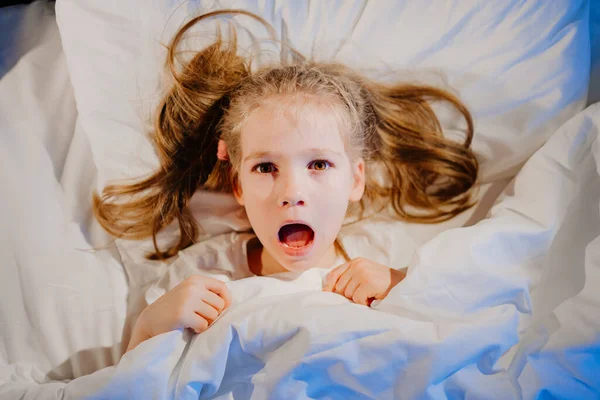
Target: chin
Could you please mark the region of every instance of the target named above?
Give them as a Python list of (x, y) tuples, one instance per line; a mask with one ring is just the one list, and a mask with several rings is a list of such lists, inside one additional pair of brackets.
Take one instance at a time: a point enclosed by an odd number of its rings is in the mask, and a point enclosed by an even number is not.
[(315, 264), (306, 259), (297, 259), (295, 260), (281, 254), (277, 254), (274, 259), (281, 267), (283, 269), (287, 271), (294, 272), (300, 272), (305, 271), (311, 268)]
[(321, 265), (323, 261), (324, 252), (314, 251), (311, 254), (304, 257), (291, 257), (285, 254), (278, 254), (276, 261), (285, 269), (291, 272), (303, 272), (313, 268), (327, 268), (331, 265)]

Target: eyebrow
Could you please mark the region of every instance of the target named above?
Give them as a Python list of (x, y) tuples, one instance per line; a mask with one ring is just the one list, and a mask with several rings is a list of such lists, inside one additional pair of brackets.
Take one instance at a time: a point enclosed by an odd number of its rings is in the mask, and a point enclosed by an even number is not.
[[(338, 156), (342, 156), (342, 154), (336, 151), (330, 150), (331, 149), (309, 148), (302, 153), (313, 154), (318, 157), (324, 157), (328, 155), (333, 154)], [(253, 159), (267, 158), (269, 156), (277, 156), (278, 153), (266, 151), (258, 151), (250, 154), (243, 159), (246, 161)]]

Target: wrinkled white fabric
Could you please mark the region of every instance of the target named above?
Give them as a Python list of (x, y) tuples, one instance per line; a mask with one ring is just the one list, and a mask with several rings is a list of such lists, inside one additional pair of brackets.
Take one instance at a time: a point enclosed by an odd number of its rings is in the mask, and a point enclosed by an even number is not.
[[(127, 280), (117, 252), (109, 236), (101, 231), (91, 215), (91, 191), (95, 182), (95, 172), (88, 139), (77, 122), (77, 111), (52, 6), (49, 2), (36, 2), (30, 5), (6, 9), (13, 22), (20, 21), (11, 31), (10, 24), (1, 26), (13, 40), (14, 49), (18, 54), (17, 60), (0, 79), (0, 271), (0, 385), (12, 382), (25, 387), (29, 384), (78, 377), (116, 363), (122, 354), (121, 341), (126, 310)], [(20, 396), (4, 396), (0, 398), (14, 399)]]
[[(58, 383), (23, 389), (23, 384), (5, 385), (0, 393), (31, 398), (36, 394), (57, 393), (53, 398), (167, 399), (228, 398), (377, 398), (537, 398), (543, 394), (565, 398), (596, 398), (600, 393), (598, 351), (600, 340), (600, 324), (595, 316), (600, 308), (599, 279), (600, 197), (598, 128), (600, 124), (600, 105), (595, 104), (566, 124), (532, 157), (485, 219), (476, 225), (444, 232), (418, 249), (406, 279), (393, 289), (384, 300), (371, 308), (354, 304), (339, 295), (320, 291), (324, 270), (314, 269), (288, 279), (272, 277), (253, 277), (227, 283), (238, 300), (206, 332), (195, 336), (186, 331), (172, 331), (143, 342), (122, 358), (118, 365), (63, 384), (58, 392)], [(584, 248), (584, 257), (576, 255)]]
[[(334, 398), (372, 397), (431, 398), (535, 398), (545, 395), (566, 398), (598, 398), (598, 288), (600, 281), (598, 143), (598, 105), (586, 110), (555, 135), (560, 137), (542, 149), (506, 193), (487, 222), (451, 231), (422, 246), (447, 228), (472, 224), (485, 215), (487, 205), (440, 226), (406, 225), (407, 231), (419, 249), (408, 279), (372, 310), (351, 304), (342, 298), (318, 291), (322, 276), (313, 271), (294, 280), (255, 278), (230, 283), (239, 301), (207, 335), (171, 332), (144, 343), (116, 366), (95, 370), (119, 361), (127, 298), (143, 294), (136, 291), (165, 274), (164, 265), (137, 263), (149, 243), (119, 242), (123, 262), (130, 267), (126, 275), (112, 246), (89, 216), (89, 190), (96, 186), (96, 171), (137, 174), (140, 170), (123, 168), (142, 152), (135, 141), (144, 130), (137, 119), (139, 102), (152, 103), (156, 69), (163, 60), (140, 57), (156, 45), (144, 34), (165, 21), (165, 4), (158, 4), (150, 17), (141, 3), (69, 2), (80, 9), (62, 21), (73, 24), (63, 44), (74, 50), (65, 64), (51, 11), (39, 1), (29, 7), (24, 39), (14, 47), (29, 54), (18, 62), (9, 53), (0, 84), (0, 176), (2, 184), (0, 247), (3, 257), (0, 284), (0, 399), (138, 398), (209, 397), (235, 387), (236, 398), (263, 398), (265, 391), (282, 398), (324, 397), (327, 392)], [(475, 75), (449, 74), (448, 83), (458, 88), (474, 112), (486, 180), (506, 176), (580, 107), (586, 79), (587, 2), (490, 2), (483, 14), (502, 21), (488, 26), (474, 14), (461, 14), (468, 2), (446, 2), (437, 27), (447, 26), (445, 45), (422, 52), (414, 39), (397, 41), (405, 49), (413, 45), (416, 52), (385, 52), (399, 62), (391, 67), (453, 62), (457, 69), (475, 67)], [(248, 222), (231, 196), (200, 193), (193, 198), (192, 211), (211, 235), (246, 229)], [(257, 2), (259, 9), (280, 11), (289, 27), (276, 22), (276, 28), (310, 39), (308, 32), (328, 41), (324, 32), (290, 25), (294, 16), (304, 20), (303, 13), (286, 11), (283, 2)], [(343, 38), (350, 37), (339, 26), (317, 18), (328, 5), (312, 2), (310, 23)], [(380, 44), (384, 25), (364, 24), (351, 39), (359, 41), (364, 32)], [(498, 48), (483, 49), (487, 36), (500, 26)], [(345, 20), (361, 10), (343, 2), (344, 13), (336, 15)], [(75, 100), (86, 122), (76, 124)], [(431, 11), (440, 8), (433, 2), (418, 2)], [(399, 23), (395, 29), (414, 31), (415, 26)], [(421, 44), (438, 40), (433, 36), (417, 38)], [(422, 14), (416, 3), (403, 10)], [(378, 63), (359, 51), (360, 61)], [(75, 99), (68, 79), (76, 78)], [(484, 53), (464, 47), (467, 41)], [(318, 45), (315, 51), (327, 51), (332, 47)], [(104, 251), (90, 252), (92, 246), (105, 247)], [(492, 74), (492, 82), (477, 73)]]

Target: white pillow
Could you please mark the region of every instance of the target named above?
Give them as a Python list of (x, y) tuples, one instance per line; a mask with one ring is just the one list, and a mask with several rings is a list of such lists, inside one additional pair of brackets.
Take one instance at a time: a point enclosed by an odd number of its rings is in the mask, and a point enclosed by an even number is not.
[[(157, 164), (145, 134), (150, 131), (150, 114), (159, 94), (158, 78), (165, 59), (164, 47), (184, 21), (192, 15), (214, 8), (242, 8), (259, 14), (272, 24), (281, 40), (287, 38), (303, 54), (322, 59), (336, 59), (376, 77), (390, 79), (390, 71), (436, 69), (447, 75), (448, 84), (457, 90), (477, 119), (474, 147), (481, 161), (483, 183), (513, 175), (524, 161), (565, 121), (583, 108), (589, 79), (589, 6), (587, 1), (533, 0), (525, 2), (482, 1), (465, 0), (450, 2), (444, 0), (416, 1), (270, 2), (247, 0), (223, 0), (215, 3), (186, 1), (178, 5), (168, 0), (104, 2), (89, 0), (58, 0), (57, 17), (82, 123), (89, 136), (100, 176), (100, 187), (109, 179), (126, 176), (137, 176)], [(247, 17), (235, 18), (256, 37), (266, 37), (266, 31)], [(205, 35), (196, 44), (208, 43), (210, 38)], [(202, 32), (214, 32), (209, 28), (202, 28)]]
[[(92, 0), (57, 0), (57, 18), (77, 103), (80, 121), (89, 138), (98, 172), (98, 190), (111, 179), (140, 176), (156, 168), (157, 160), (146, 135), (151, 131), (151, 115), (161, 93), (160, 79), (166, 55), (165, 47), (178, 29), (192, 16), (216, 8), (242, 8), (258, 14), (272, 24), (279, 39), (288, 40), (303, 54), (322, 60), (335, 59), (382, 80), (413, 79), (447, 85), (458, 93), (474, 115), (476, 132), (473, 146), (481, 163), (481, 182), (504, 182), (515, 174), (523, 163), (555, 130), (584, 106), (589, 77), (588, 1), (532, 0), (521, 2), (458, 0), (400, 1), (376, 1), (348, 0), (343, 2), (226, 0), (211, 2), (184, 1), (177, 4), (169, 0), (104, 2)], [(194, 202), (200, 209), (193, 214), (208, 235), (248, 226), (231, 201), (220, 207), (221, 200), (205, 193), (195, 196)], [(153, 267), (137, 273), (131, 270), (134, 265), (145, 262), (142, 253), (152, 249), (151, 240), (138, 243), (117, 240), (123, 261), (135, 283), (144, 284), (156, 276), (146, 276)], [(235, 17), (243, 28), (241, 42), (249, 52), (253, 49), (252, 37), (267, 38), (266, 30), (248, 17)], [(199, 48), (213, 40), (214, 25), (198, 26), (191, 46)], [(451, 134), (453, 124), (443, 112), (444, 125)], [(429, 238), (443, 227), (437, 226), (427, 230)], [(163, 234), (159, 239), (173, 239), (171, 231)], [(207, 225), (207, 216), (218, 215)]]

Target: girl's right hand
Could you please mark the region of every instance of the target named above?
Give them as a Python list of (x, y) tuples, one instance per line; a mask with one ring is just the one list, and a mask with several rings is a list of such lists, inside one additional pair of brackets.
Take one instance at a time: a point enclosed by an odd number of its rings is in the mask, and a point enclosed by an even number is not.
[(189, 328), (198, 333), (203, 332), (231, 303), (230, 293), (224, 282), (199, 275), (195, 275), (186, 279), (145, 308), (137, 319), (127, 351), (133, 349), (140, 343), (162, 333), (183, 328)]

